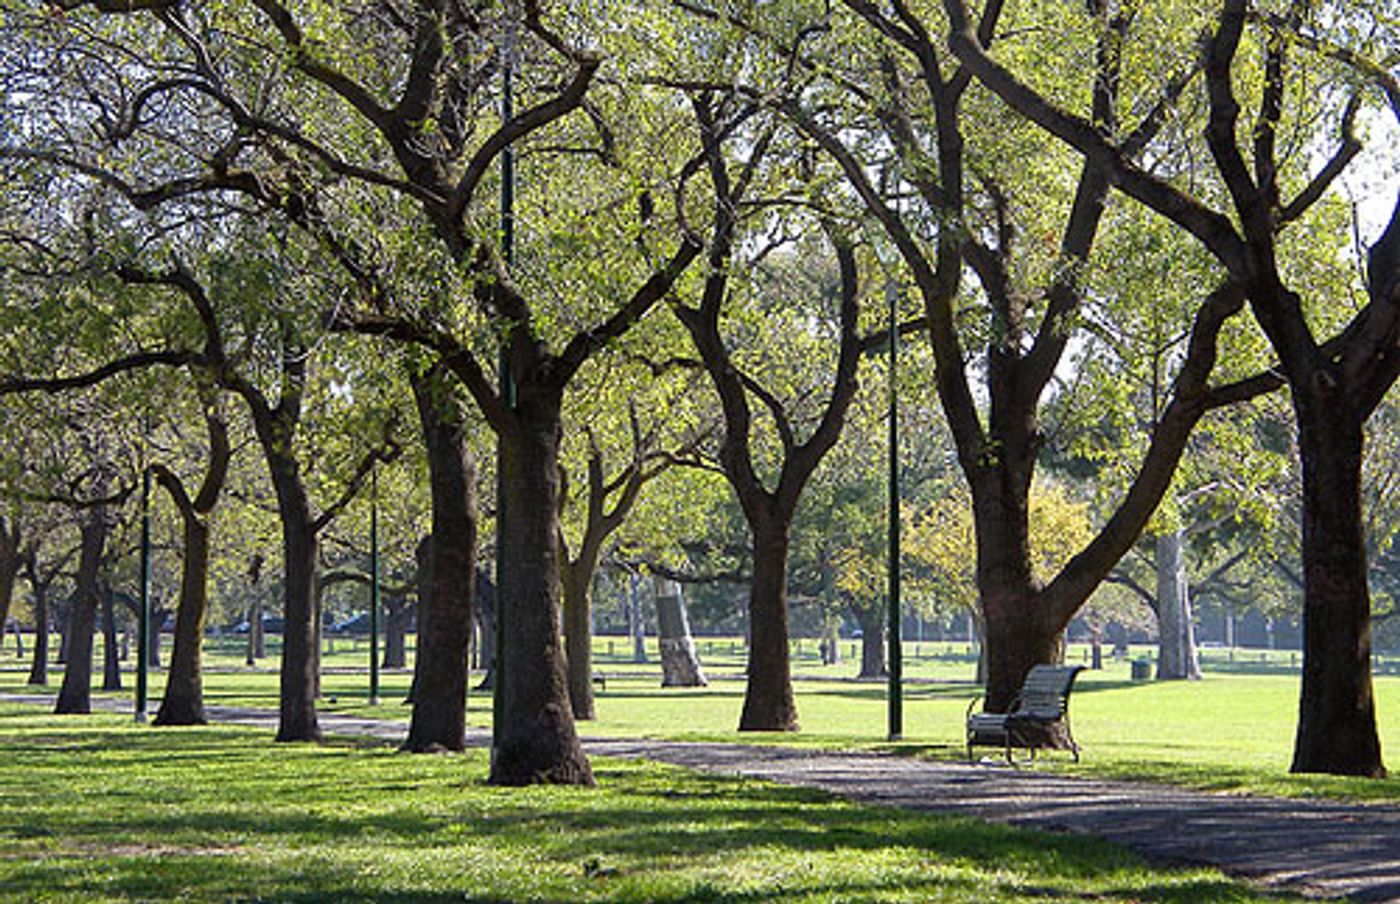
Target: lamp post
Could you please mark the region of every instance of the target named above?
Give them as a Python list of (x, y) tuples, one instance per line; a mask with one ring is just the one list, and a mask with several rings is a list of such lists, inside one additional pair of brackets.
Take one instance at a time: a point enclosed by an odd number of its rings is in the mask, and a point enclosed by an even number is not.
[(150, 500), (152, 475), (149, 464), (142, 473), (140, 552), (140, 582), (138, 620), (137, 666), (135, 708), (135, 722), (142, 723), (147, 722), (148, 692), (148, 652), (150, 625), (151, 543), (151, 523)]
[(890, 341), (889, 345), (888, 434), (888, 581), (888, 645), (889, 649), (888, 734), (889, 741), (902, 738), (902, 648), (901, 625), (901, 558), (900, 485), (898, 443), (898, 302), (899, 294), (897, 282), (891, 277), (886, 286), (889, 309)]
[[(887, 696), (888, 740), (899, 740), (903, 733), (901, 604), (901, 530), (899, 506), (900, 488), (898, 441), (898, 395), (899, 289), (898, 272), (899, 254), (880, 242), (874, 242), (874, 249), (884, 272), (889, 328), (888, 367), (888, 538), (887, 561), (888, 585), (887, 641), (888, 645), (888, 691)], [(895, 178), (888, 161), (880, 171), (880, 192), (883, 197), (890, 198)], [(897, 198), (892, 209), (895, 216), (900, 215)]]
[(371, 474), (370, 566), (370, 675), (369, 704), (374, 706), (379, 704), (379, 685), (380, 679), (378, 649), (380, 595), (380, 574), (378, 528), (378, 484), (376, 463)]

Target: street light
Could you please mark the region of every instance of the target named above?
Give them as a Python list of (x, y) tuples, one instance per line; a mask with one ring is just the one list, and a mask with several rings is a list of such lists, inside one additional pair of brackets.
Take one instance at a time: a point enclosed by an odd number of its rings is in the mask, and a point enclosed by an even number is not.
[[(898, 311), (899, 291), (898, 272), (899, 254), (876, 242), (875, 248), (884, 272), (889, 324), (888, 373), (888, 539), (887, 565), (888, 577), (888, 692), (887, 696), (888, 740), (899, 740), (903, 734), (901, 605), (901, 530), (899, 504), (900, 490), (898, 443), (898, 350), (899, 330)], [(888, 197), (893, 180), (887, 164), (880, 172), (881, 197)], [(897, 202), (893, 214), (899, 215)]]
[(152, 470), (148, 465), (143, 469), (141, 503), (140, 581), (138, 620), (137, 666), (135, 708), (135, 722), (143, 723), (147, 722), (148, 694), (148, 651), (150, 626), (151, 544), (151, 517), (150, 504)]
[(901, 556), (900, 485), (898, 443), (898, 347), (899, 341), (898, 308), (899, 289), (895, 279), (887, 278), (886, 289), (889, 306), (890, 342), (889, 346), (888, 435), (888, 576), (889, 584), (888, 639), (889, 651), (888, 738), (893, 741), (902, 738), (902, 653), (901, 620)]
[(376, 463), (373, 467), (371, 475), (370, 565), (370, 677), (369, 704), (375, 706), (379, 704), (379, 668), (378, 649), (380, 594), (380, 579), (378, 529), (378, 484)]

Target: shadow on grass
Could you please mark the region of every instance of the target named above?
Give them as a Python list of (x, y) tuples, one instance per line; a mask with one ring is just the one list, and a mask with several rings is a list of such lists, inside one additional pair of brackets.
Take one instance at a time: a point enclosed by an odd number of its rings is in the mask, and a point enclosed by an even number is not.
[(1137, 857), (1089, 838), (1019, 831), (969, 820), (856, 806), (817, 790), (600, 759), (595, 766), (601, 789), (485, 787), (483, 755), (426, 760), (362, 753), (346, 748), (288, 748), (270, 756), (264, 743), (217, 728), (175, 734), (98, 728), (66, 731), (51, 726), (45, 733), (0, 744), (0, 752), (27, 747), (53, 773), (72, 772), (71, 751), (106, 751), (122, 760), (47, 779), (53, 785), (8, 794), (14, 815), (0, 816), (0, 848), (18, 853), (13, 860), (0, 859), (1, 893), (19, 900), (269, 899), (283, 901), (362, 901), (521, 900), (776, 901), (792, 899), (1028, 900), (1082, 897), (1173, 902), (1244, 899), (1242, 888), (1209, 875), (1150, 872)]

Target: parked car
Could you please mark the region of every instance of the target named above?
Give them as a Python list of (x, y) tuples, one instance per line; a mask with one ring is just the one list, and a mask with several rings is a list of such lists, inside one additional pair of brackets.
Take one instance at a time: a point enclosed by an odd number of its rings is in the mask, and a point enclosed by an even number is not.
[(371, 629), (371, 621), (369, 613), (365, 612), (340, 621), (331, 626), (330, 631), (335, 634), (368, 635)]
[[(284, 628), (283, 618), (269, 615), (262, 615), (262, 622), (263, 630), (265, 634), (269, 633), (278, 634), (282, 633)], [(230, 631), (236, 634), (247, 634), (250, 626), (248, 620), (244, 619), (233, 626)]]

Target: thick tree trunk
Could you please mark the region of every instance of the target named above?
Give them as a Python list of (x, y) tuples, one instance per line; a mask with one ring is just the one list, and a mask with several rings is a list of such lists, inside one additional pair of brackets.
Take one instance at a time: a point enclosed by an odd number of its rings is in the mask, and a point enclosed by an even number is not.
[(186, 512), (183, 521), (183, 550), (181, 588), (176, 616), (174, 645), (164, 696), (154, 720), (155, 725), (188, 725), (205, 724), (207, 720), (203, 704), (201, 651), (207, 608), (207, 596), (210, 537), (209, 525), (203, 517)]
[(432, 532), (429, 539), (426, 584), (420, 584), (420, 618), (412, 722), (402, 749), (419, 752), (434, 749), (462, 750), (465, 746), (466, 707), (477, 536), (476, 475), (465, 432), (465, 420), (445, 378), (429, 376), (412, 379), (428, 459), (432, 504)]
[(1370, 603), (1361, 498), (1363, 431), (1360, 421), (1341, 400), (1319, 391), (1317, 400), (1294, 387), (1303, 475), (1304, 659), (1299, 719), (1291, 771), (1380, 777), (1385, 774), (1376, 726), (1371, 675)]
[(597, 561), (589, 563), (581, 560), (564, 566), (562, 576), (563, 612), (569, 694), (574, 720), (591, 720), (596, 717), (593, 686), (591, 589)]
[(248, 617), (248, 639), (246, 651), (245, 664), (249, 666), (254, 666), (258, 660), (266, 657), (265, 638), (263, 628), (263, 607), (255, 586), (254, 591), (254, 598), (249, 608)]
[(162, 607), (153, 607), (148, 625), (146, 649), (148, 669), (157, 670), (161, 668), (160, 652), (161, 646), (161, 628), (166, 618), (170, 613)]
[(657, 613), (658, 633), (663, 675), (662, 687), (701, 687), (708, 686), (691, 633), (681, 587), (677, 581), (655, 575), (653, 582)]
[(884, 677), (888, 675), (888, 666), (886, 646), (887, 613), (878, 605), (868, 605), (856, 609), (857, 619), (862, 631), (861, 646), (861, 665), (858, 677), (868, 679)]
[(101, 592), (102, 630), (103, 636), (103, 681), (102, 690), (107, 691), (120, 691), (122, 687), (120, 662), (121, 658), (117, 633), (114, 592), (104, 581)]
[(110, 527), (105, 505), (98, 505), (90, 509), (81, 529), (81, 545), (77, 581), (68, 619), (66, 661), (63, 681), (55, 708), (55, 714), (86, 714), (91, 712), (91, 674), (94, 633), (101, 592), (99, 573)]
[(27, 684), (38, 686), (48, 685), (49, 617), (46, 585), (36, 583), (32, 588), (35, 623), (35, 635), (32, 653), (32, 663)]
[(1010, 707), (1029, 670), (1035, 665), (1059, 662), (1063, 651), (1063, 625), (1053, 623), (1037, 597), (1037, 587), (1030, 572), (1029, 515), (1030, 470), (1033, 460), (1021, 454), (1021, 467), (1012, 466), (1012, 450), (1006, 450), (1000, 466), (981, 473), (973, 484), (974, 508), (977, 545), (977, 581), (983, 617), (984, 640), (983, 655), (986, 661), (986, 712), (1003, 713)]
[(398, 669), (406, 668), (407, 660), (407, 628), (413, 610), (405, 597), (385, 601), (385, 629), (384, 633), (385, 643), (382, 666), (387, 669), (391, 668)]
[(279, 680), (279, 725), (276, 740), (280, 742), (319, 741), (321, 737), (316, 711), (317, 675), (315, 576), (317, 540), (306, 506), (303, 491), (298, 505), (294, 498), (291, 505), (281, 504), (284, 566), (284, 613), (283, 642)]
[(560, 467), (558, 457), (561, 429), (559, 392), (522, 384), (512, 424), (498, 434), (501, 483), (501, 581), (497, 589), (498, 617), (503, 620), (503, 649), (499, 651), (494, 684), (500, 721), (496, 726), (490, 777), (492, 784), (519, 785), (533, 783), (594, 784), (591, 768), (577, 738), (568, 694), (566, 665), (560, 637), (561, 552), (559, 542)]
[(1156, 586), (1159, 638), (1158, 680), (1198, 680), (1202, 677), (1194, 637), (1189, 598), (1189, 583), (1185, 558), (1185, 534), (1181, 529), (1157, 535), (1155, 539)]
[(8, 625), (15, 583), (25, 560), (18, 547), (20, 539), (17, 530), (13, 533), (7, 530), (4, 520), (0, 518), (0, 640), (3, 640), (4, 628)]
[(417, 640), (413, 676), (408, 695), (404, 702), (410, 704), (414, 703), (420, 682), (422, 669), (422, 639), (425, 634), (431, 634), (431, 629), (427, 624), (432, 615), (422, 604), (426, 589), (430, 584), (431, 552), (431, 535), (421, 537), (415, 548), (416, 577), (419, 599), (419, 615), (417, 629)]
[(985, 711), (996, 713), (1006, 712), (1010, 707), (1028, 672), (1035, 665), (1061, 662), (1064, 656), (1063, 628), (1043, 618), (1030, 599), (1010, 594), (988, 594), (984, 593), (983, 604), (986, 610), (984, 651), (987, 673)]
[(754, 545), (754, 567), (749, 604), (750, 622), (750, 639), (747, 688), (739, 725), (739, 731), (797, 731), (799, 726), (791, 681), (789, 648), (789, 623), (787, 585), (787, 563), (789, 548), (788, 524), (782, 522), (763, 526), (751, 525)]
[(494, 582), (485, 569), (478, 569), (476, 577), (474, 606), (473, 614), (478, 642), (476, 646), (478, 663), (477, 667), (483, 670), (484, 675), (477, 687), (478, 691), (493, 689), (495, 669), (497, 595)]

